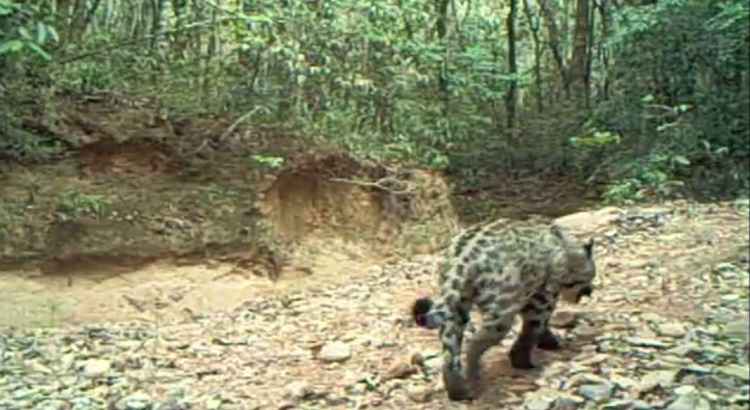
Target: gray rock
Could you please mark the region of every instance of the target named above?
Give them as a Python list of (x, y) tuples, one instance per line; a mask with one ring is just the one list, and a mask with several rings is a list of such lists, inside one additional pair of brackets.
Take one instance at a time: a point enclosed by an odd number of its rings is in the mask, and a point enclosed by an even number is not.
[(555, 401), (553, 398), (545, 397), (530, 397), (525, 400), (523, 405), (525, 410), (550, 410)]
[(104, 403), (99, 402), (89, 397), (76, 397), (71, 400), (70, 404), (73, 405), (69, 408), (72, 410), (89, 410), (105, 408)]
[(746, 365), (731, 364), (726, 366), (719, 367), (717, 370), (723, 374), (737, 378), (746, 382), (750, 381), (750, 367)]
[(33, 397), (37, 392), (35, 389), (31, 388), (21, 388), (19, 389), (14, 391), (12, 395), (13, 399), (16, 401), (29, 400), (33, 398)]
[(192, 407), (191, 403), (186, 399), (170, 398), (162, 403), (155, 405), (155, 410), (190, 410)]
[(676, 399), (667, 406), (664, 410), (712, 410), (709, 401), (704, 398), (696, 391), (692, 391), (685, 394), (679, 395)]
[(618, 400), (611, 401), (605, 404), (600, 407), (601, 410), (629, 410), (633, 409), (634, 405), (633, 400), (627, 399), (622, 399)]
[(325, 362), (342, 362), (348, 360), (351, 356), (352, 353), (351, 348), (348, 344), (341, 342), (330, 342), (323, 346), (318, 355), (319, 359)]
[(654, 339), (648, 339), (637, 337), (628, 337), (624, 339), (628, 343), (634, 346), (646, 347), (657, 348), (665, 348), (669, 346), (665, 343)]
[(730, 389), (730, 390), (735, 388), (735, 384), (733, 379), (729, 377), (720, 377), (713, 375), (708, 374), (697, 378), (697, 384), (702, 387), (709, 389), (721, 390), (722, 389)]
[(279, 409), (277, 410), (291, 410), (295, 408), (296, 407), (295, 403), (294, 403), (290, 401), (284, 401), (282, 402), (281, 402), (277, 408)]
[(684, 336), (687, 332), (686, 328), (683, 324), (675, 322), (669, 322), (671, 323), (666, 323), (658, 326), (658, 331), (661, 335), (670, 337), (679, 338)]
[(750, 329), (750, 324), (747, 318), (740, 318), (742, 319), (735, 320), (727, 324), (724, 329), (725, 333), (728, 337), (733, 338), (739, 339), (747, 341), (749, 339)]
[(590, 400), (597, 402), (610, 398), (613, 392), (613, 386), (608, 383), (604, 383), (600, 384), (584, 384), (578, 388), (578, 394)]
[(147, 410), (153, 408), (153, 403), (150, 397), (146, 394), (142, 392), (136, 392), (125, 397), (118, 401), (115, 406), (117, 410)]
[(653, 410), (653, 407), (649, 404), (648, 403), (641, 400), (634, 400), (632, 410)]
[(554, 400), (552, 410), (575, 410), (581, 408), (585, 401), (583, 398), (576, 396), (560, 396)]
[(36, 405), (35, 410), (63, 410), (67, 408), (67, 404), (61, 400), (46, 400)]
[(298, 401), (303, 400), (311, 395), (313, 392), (309, 384), (303, 381), (296, 381), (289, 384), (286, 390), (286, 396), (291, 399)]
[(205, 401), (205, 405), (207, 410), (218, 410), (222, 407), (223, 401), (221, 397), (210, 397)]
[(93, 378), (100, 377), (104, 375), (110, 370), (111, 366), (111, 361), (107, 360), (99, 359), (91, 359), (86, 361), (83, 365), (83, 375), (86, 377)]
[(659, 387), (665, 388), (671, 386), (675, 379), (678, 372), (677, 370), (659, 370), (657, 371), (650, 372), (643, 376), (643, 377), (637, 389), (641, 392), (647, 392)]

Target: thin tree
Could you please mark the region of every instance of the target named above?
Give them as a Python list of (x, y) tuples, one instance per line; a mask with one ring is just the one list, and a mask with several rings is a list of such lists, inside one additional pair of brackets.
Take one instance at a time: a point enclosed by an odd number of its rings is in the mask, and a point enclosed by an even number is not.
[(508, 70), (511, 77), (506, 95), (507, 125), (508, 129), (514, 134), (516, 115), (517, 93), (517, 72), (516, 49), (516, 34), (515, 25), (517, 10), (517, 0), (510, 0), (510, 8), (506, 20), (506, 26), (508, 42)]

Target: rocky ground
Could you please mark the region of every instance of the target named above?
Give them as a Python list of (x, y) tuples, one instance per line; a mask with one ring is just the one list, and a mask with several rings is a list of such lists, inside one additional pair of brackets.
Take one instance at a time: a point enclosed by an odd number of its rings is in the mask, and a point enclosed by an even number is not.
[(598, 287), (592, 298), (578, 306), (562, 305), (553, 324), (565, 343), (562, 352), (537, 352), (540, 368), (531, 372), (510, 369), (506, 355), (511, 338), (485, 355), (479, 398), (471, 403), (448, 402), (440, 378), (441, 361), (436, 333), (415, 327), (408, 318), (408, 304), (419, 294), (434, 291), (436, 255), (393, 260), (364, 272), (341, 272), (341, 281), (248, 300), (239, 307), (223, 314), (193, 313), (188, 321), (161, 321), (156, 313), (151, 321), (108, 323), (40, 328), (7, 328), (0, 330), (0, 409), (120, 409), (393, 409), (518, 409), (541, 410), (586, 409), (664, 409), (673, 410), (746, 409), (750, 403), (748, 357), (748, 210), (746, 202), (715, 205), (673, 204), (658, 208), (623, 211), (597, 231)]

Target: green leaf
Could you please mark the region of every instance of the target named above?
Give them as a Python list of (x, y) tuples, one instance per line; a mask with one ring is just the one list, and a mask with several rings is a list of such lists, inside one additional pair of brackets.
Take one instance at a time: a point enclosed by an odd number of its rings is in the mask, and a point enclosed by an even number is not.
[(4, 16), (12, 14), (18, 10), (19, 6), (18, 5), (6, 0), (0, 0), (0, 16)]
[(33, 38), (25, 27), (20, 27), (19, 26), (18, 31), (21, 37), (25, 39), (30, 40)]
[(46, 28), (46, 29), (48, 33), (51, 37), (53, 41), (58, 42), (59, 40), (59, 36), (55, 28), (52, 26), (47, 25)]
[(676, 155), (672, 158), (674, 162), (679, 164), (681, 165), (688, 166), (691, 164), (689, 160), (685, 157), (681, 155)]
[(23, 49), (24, 45), (23, 41), (17, 40), (10, 40), (0, 45), (0, 55), (8, 53), (17, 52)]
[(25, 45), (32, 50), (38, 55), (44, 59), (48, 61), (52, 60), (51, 59), (51, 56), (40, 47), (36, 44), (31, 42), (29, 42)]
[(36, 43), (38, 44), (42, 44), (46, 41), (47, 35), (46, 25), (41, 22), (37, 22), (36, 39)]
[(242, 18), (243, 20), (251, 22), (258, 22), (269, 23), (269, 24), (273, 23), (273, 19), (266, 15), (254, 15), (250, 16), (246, 15), (243, 15)]

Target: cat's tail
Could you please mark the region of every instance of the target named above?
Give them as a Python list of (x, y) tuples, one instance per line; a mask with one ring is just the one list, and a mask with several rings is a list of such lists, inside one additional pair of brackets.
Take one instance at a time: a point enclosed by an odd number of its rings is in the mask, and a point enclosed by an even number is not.
[(443, 321), (442, 315), (435, 315), (433, 311), (434, 303), (430, 297), (425, 296), (417, 299), (412, 306), (412, 315), (417, 325), (424, 328), (433, 329), (440, 327), (442, 325)]

